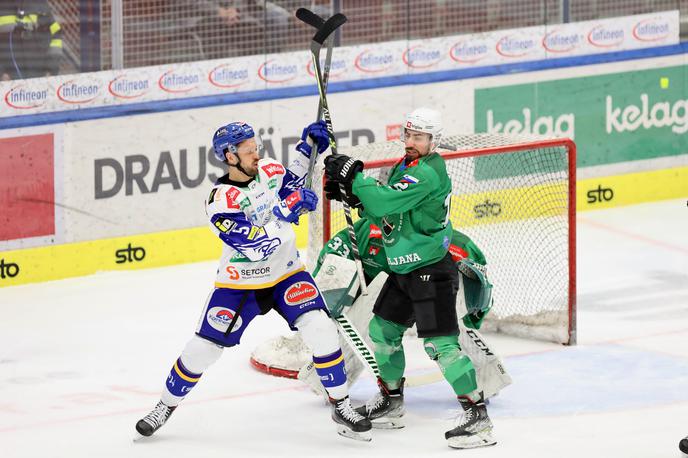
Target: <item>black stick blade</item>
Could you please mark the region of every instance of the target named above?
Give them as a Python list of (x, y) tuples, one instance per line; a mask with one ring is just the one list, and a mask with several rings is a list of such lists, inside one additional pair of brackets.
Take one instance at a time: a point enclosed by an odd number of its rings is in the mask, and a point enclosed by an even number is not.
[(317, 32), (312, 40), (322, 45), (327, 38), (338, 28), (342, 25), (347, 22), (347, 17), (339, 12), (328, 19)]
[(305, 8), (300, 8), (296, 11), (295, 15), (298, 19), (307, 24), (317, 29), (319, 29), (324, 25), (325, 21), (322, 17)]

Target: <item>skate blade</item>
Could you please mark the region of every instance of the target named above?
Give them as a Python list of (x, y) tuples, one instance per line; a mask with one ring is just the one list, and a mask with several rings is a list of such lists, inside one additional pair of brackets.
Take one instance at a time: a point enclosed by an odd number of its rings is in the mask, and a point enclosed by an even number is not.
[(402, 417), (380, 417), (375, 419), (371, 419), (371, 424), (374, 429), (400, 429), (405, 427), (404, 421)]
[(466, 449), (490, 446), (497, 444), (490, 431), (482, 431), (482, 432), (469, 436), (457, 436), (447, 439), (449, 447), (457, 449)]
[(372, 439), (372, 435), (371, 431), (360, 432), (356, 432), (344, 426), (340, 425), (337, 428), (337, 433), (342, 436), (348, 438), (359, 441), (370, 442)]

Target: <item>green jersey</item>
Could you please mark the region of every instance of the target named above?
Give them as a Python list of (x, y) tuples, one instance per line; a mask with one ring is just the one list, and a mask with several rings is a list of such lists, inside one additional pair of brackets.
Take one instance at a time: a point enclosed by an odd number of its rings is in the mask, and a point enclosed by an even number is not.
[[(382, 234), (381, 229), (364, 218), (362, 218), (354, 223), (354, 228), (364, 271), (370, 278), (374, 278), (382, 271), (389, 271), (387, 260), (382, 241)], [(316, 267), (313, 273), (314, 278), (316, 276), (327, 254), (332, 254), (349, 259), (353, 259), (353, 254), (351, 250), (351, 242), (347, 227), (333, 236), (327, 243), (320, 252)]]
[(451, 182), (447, 174), (443, 158), (435, 152), (413, 161), (407, 166), (403, 159), (391, 169), (387, 186), (372, 178), (358, 173), (353, 182), (352, 191), (360, 200), (364, 208), (362, 214), (382, 230), (382, 237), (390, 271), (400, 274), (408, 273), (423, 266), (437, 262), (445, 256), (449, 247), (452, 229), (449, 219), (449, 209)]
[[(391, 272), (388, 264), (382, 241), (382, 234), (380, 228), (363, 218), (354, 223), (354, 227), (364, 270), (369, 277), (374, 278), (380, 271)], [(482, 265), (486, 265), (486, 259), (482, 252), (468, 236), (453, 229), (449, 250), (453, 260), (457, 263), (463, 259), (468, 258)], [(348, 231), (346, 227), (332, 237), (320, 252), (313, 276), (317, 274), (327, 254), (332, 254), (349, 259), (353, 259)]]

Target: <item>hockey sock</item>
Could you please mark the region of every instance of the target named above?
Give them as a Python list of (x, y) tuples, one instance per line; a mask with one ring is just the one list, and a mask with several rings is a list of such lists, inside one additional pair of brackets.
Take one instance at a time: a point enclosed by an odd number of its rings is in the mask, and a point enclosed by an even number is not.
[(348, 395), (347, 380), (344, 359), (341, 349), (329, 355), (323, 356), (313, 356), (314, 367), (320, 379), (322, 384), (327, 391), (330, 397), (334, 399), (342, 399)]
[(405, 356), (402, 344), (402, 336), (408, 327), (386, 320), (376, 315), (372, 318), (369, 327), (369, 334), (374, 346), (374, 352), (376, 361), (378, 365), (381, 379), (385, 382), (389, 389), (398, 389), (405, 369)]
[(476, 390), (477, 386), (475, 369), (469, 357), (462, 353), (458, 341), (458, 336), (440, 336), (424, 338), (424, 348), (429, 357), (437, 362), (445, 378), (449, 383), (457, 396), (463, 396), (471, 394)]
[(175, 362), (166, 381), (166, 391), (163, 392), (162, 401), (168, 406), (176, 406), (191, 390), (197, 383), (202, 374), (196, 374), (186, 369), (183, 364), (180, 357)]

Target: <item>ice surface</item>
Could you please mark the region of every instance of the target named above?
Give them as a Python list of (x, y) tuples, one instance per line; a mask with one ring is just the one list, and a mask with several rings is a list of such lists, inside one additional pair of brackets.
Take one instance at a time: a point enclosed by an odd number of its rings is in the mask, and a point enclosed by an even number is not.
[[(193, 331), (200, 309), (213, 283), (215, 262), (122, 273), (105, 273), (82, 278), (0, 289), (0, 457), (167, 457), (322, 456), (329, 457), (376, 456), (415, 457), (460, 455), (466, 457), (621, 457), (626, 458), (679, 457), (678, 440), (688, 434), (688, 209), (683, 199), (580, 214), (578, 221), (578, 346), (572, 348), (496, 335), (486, 336), (503, 357), (515, 381), (488, 406), (498, 444), (488, 449), (465, 451), (450, 450), (442, 437), (457, 406), (449, 386), (443, 382), (407, 390), (407, 428), (394, 431), (374, 431), (372, 443), (360, 443), (337, 436), (326, 405), (297, 381), (270, 377), (251, 369), (248, 360), (253, 347), (267, 338), (289, 330), (275, 313), (257, 319), (246, 332), (241, 346), (226, 350), (220, 361), (209, 369), (166, 426), (150, 439), (132, 443), (135, 422), (155, 405), (169, 369)], [(406, 342), (409, 374), (435, 369), (417, 341)], [(373, 379), (365, 376), (351, 389), (355, 403), (362, 403), (375, 389)]]

